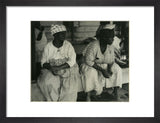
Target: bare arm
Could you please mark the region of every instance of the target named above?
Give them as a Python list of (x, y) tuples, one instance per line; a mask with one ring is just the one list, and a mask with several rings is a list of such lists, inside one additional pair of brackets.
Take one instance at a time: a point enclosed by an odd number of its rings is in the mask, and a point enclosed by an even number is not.
[(127, 63), (117, 58), (115, 58), (115, 62), (120, 65), (125, 65)]
[(65, 63), (59, 66), (57, 66), (59, 69), (60, 70), (68, 68), (70, 68), (69, 64), (67, 63)]
[(69, 63), (65, 63), (59, 66), (51, 66), (50, 63), (44, 63), (43, 66), (43, 68), (50, 70), (54, 75), (57, 75), (57, 71), (68, 68), (69, 68), (71, 67), (67, 64)]
[(70, 68), (69, 64), (68, 63), (64, 63), (64, 64), (57, 66), (51, 66), (51, 70), (54, 72), (55, 71), (64, 70), (62, 69)]
[(106, 70), (101, 67), (95, 63), (94, 64), (92, 67), (101, 72), (105, 78), (109, 78), (111, 75), (111, 73), (109, 73), (108, 69)]
[(51, 66), (50, 63), (44, 63), (43, 66), (43, 68), (50, 70), (53, 69), (60, 70), (68, 68), (69, 68), (71, 67), (67, 64), (69, 63), (65, 63), (59, 66)]
[(104, 69), (95, 63), (94, 64), (92, 67), (101, 72), (104, 70)]

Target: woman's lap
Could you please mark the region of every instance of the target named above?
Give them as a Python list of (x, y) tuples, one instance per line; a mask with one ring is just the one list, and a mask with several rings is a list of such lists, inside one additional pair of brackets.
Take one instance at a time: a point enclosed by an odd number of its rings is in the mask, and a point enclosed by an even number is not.
[[(58, 76), (53, 75), (50, 71), (46, 69), (42, 69), (42, 72), (38, 79), (38, 84), (42, 92), (46, 98), (51, 98), (52, 101), (57, 101), (57, 98), (61, 99), (58, 101), (75, 101), (76, 99), (78, 84), (77, 82), (79, 77), (77, 72), (79, 71), (75, 71), (73, 70), (78, 70), (77, 69), (75, 65), (75, 69), (73, 68), (70, 69), (71, 73), (72, 73), (70, 77), (62, 78)], [(60, 88), (60, 84), (61, 82), (63, 83), (61, 88)], [(74, 71), (75, 74), (73, 74), (73, 71)], [(77, 80), (75, 80), (76, 78)], [(79, 79), (80, 81), (80, 78)], [(61, 92), (60, 90), (61, 89)]]
[(121, 87), (122, 72), (120, 67), (115, 63), (112, 68), (113, 73), (112, 77), (108, 79), (103, 77), (103, 75), (95, 69), (94, 68), (89, 66), (85, 64), (83, 64), (81, 68), (83, 69), (81, 69), (82, 75), (82, 85), (85, 92), (88, 92), (94, 90), (98, 91), (99, 94), (103, 89), (103, 87), (109, 88), (110, 87), (120, 86)]

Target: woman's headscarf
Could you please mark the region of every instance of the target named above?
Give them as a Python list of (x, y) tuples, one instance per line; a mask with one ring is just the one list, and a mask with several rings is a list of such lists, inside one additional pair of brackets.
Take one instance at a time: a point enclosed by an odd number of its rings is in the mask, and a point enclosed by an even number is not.
[(66, 27), (63, 25), (52, 24), (51, 27), (50, 31), (51, 29), (51, 34), (54, 35), (56, 33), (66, 31)]
[(98, 38), (100, 34), (101, 30), (108, 29), (109, 30), (113, 30), (115, 28), (115, 24), (111, 23), (103, 25), (100, 25), (96, 32), (96, 37)]

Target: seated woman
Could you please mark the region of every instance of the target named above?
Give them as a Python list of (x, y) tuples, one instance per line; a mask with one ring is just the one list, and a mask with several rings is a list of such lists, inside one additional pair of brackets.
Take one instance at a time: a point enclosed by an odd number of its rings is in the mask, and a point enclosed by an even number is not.
[(123, 54), (125, 53), (123, 53), (124, 51), (124, 41), (121, 34), (120, 30), (120, 26), (118, 25), (116, 25), (114, 30), (115, 34), (114, 39), (112, 45), (114, 46), (115, 58), (115, 62), (121, 67), (127, 67), (128, 63), (128, 59), (125, 58)]
[(78, 82), (80, 81), (79, 69), (77, 64), (76, 61), (76, 54), (73, 47), (70, 42), (68, 42), (65, 38), (66, 33), (66, 29), (64, 25), (51, 25), (51, 33), (54, 37), (54, 41), (50, 42), (45, 46), (44, 51), (42, 55), (41, 64), (43, 68), (41, 72), (41, 74), (38, 79), (38, 84), (40, 88), (41, 91), (45, 97), (47, 101), (76, 101), (77, 97), (78, 86)]
[(87, 92), (87, 100), (90, 101), (90, 94), (92, 90), (95, 90), (97, 95), (99, 95), (102, 93), (103, 89), (103, 87), (109, 88), (111, 87), (115, 87), (113, 93), (113, 94), (117, 99), (118, 97), (118, 93), (117, 91), (118, 87), (122, 87), (122, 72), (120, 67), (115, 62), (115, 57), (114, 48), (112, 44), (114, 36), (114, 29), (115, 25), (111, 24), (106, 24), (108, 25), (105, 25), (99, 30), (100, 32), (96, 39), (88, 45), (83, 53), (85, 63), (81, 65), (82, 79), (82, 85), (84, 89), (85, 92)]

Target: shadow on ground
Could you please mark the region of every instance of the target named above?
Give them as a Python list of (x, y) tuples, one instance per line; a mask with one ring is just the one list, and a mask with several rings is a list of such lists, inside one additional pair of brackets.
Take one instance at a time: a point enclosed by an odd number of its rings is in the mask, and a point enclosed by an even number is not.
[[(91, 101), (98, 102), (102, 102), (100, 101), (107, 102), (113, 102), (111, 101), (116, 102), (128, 102), (129, 100), (129, 84), (123, 84), (122, 88), (120, 89), (119, 90), (119, 97), (117, 100), (113, 95), (112, 97), (113, 88), (110, 88), (104, 89), (102, 94), (98, 96), (92, 95), (91, 97)], [(78, 97), (77, 101), (82, 102), (86, 101), (86, 95), (87, 97), (86, 93), (82, 92), (80, 92), (78, 93)]]

